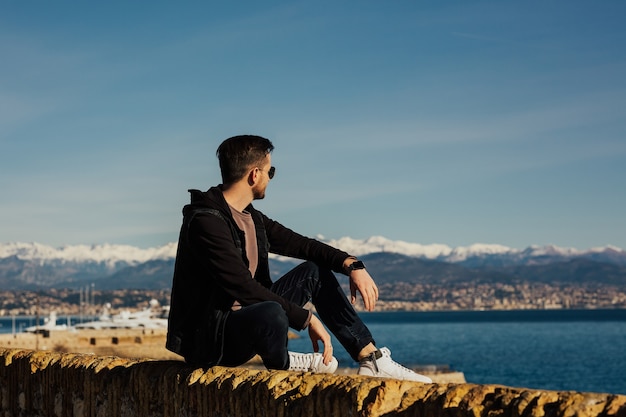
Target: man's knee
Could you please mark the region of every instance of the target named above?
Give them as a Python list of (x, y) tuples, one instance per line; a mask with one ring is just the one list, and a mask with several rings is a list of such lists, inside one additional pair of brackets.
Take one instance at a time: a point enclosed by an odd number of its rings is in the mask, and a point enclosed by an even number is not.
[(278, 302), (270, 301), (262, 302), (255, 305), (255, 315), (258, 321), (263, 324), (264, 327), (270, 327), (277, 331), (283, 331), (287, 332), (289, 328), (289, 321), (286, 312)]
[(301, 267), (307, 269), (310, 276), (316, 279), (326, 276), (334, 276), (333, 272), (330, 268), (321, 266), (311, 261), (307, 261), (303, 263), (302, 262)]
[(320, 277), (319, 276), (320, 272), (320, 268), (321, 269), (319, 265), (312, 261), (306, 261), (301, 264), (297, 267), (299, 268), (306, 271), (306, 275), (308, 275), (314, 278)]

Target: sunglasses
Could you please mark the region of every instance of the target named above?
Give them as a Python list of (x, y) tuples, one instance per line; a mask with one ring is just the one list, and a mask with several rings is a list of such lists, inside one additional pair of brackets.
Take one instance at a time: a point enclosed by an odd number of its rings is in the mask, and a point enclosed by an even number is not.
[[(274, 177), (276, 168), (273, 166), (271, 166), (267, 172), (270, 180)], [(260, 171), (262, 171), (261, 169), (257, 167)]]

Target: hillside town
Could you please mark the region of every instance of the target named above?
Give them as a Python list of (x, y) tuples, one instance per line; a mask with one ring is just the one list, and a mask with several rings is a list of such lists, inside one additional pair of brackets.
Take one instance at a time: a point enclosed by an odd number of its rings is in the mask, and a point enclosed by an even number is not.
[[(396, 283), (380, 285), (380, 299), (376, 306), (376, 311), (459, 311), (484, 310), (573, 309), (619, 309), (626, 308), (626, 288), (612, 286), (572, 285), (554, 285), (534, 283), (512, 284), (477, 284), (467, 283), (444, 286), (440, 285)], [(124, 290), (104, 291), (94, 290), (90, 293), (72, 289), (50, 289), (38, 291), (0, 291), (0, 316), (43, 316), (54, 310), (59, 315), (94, 316), (99, 314), (105, 304), (109, 305), (111, 313), (123, 309), (139, 310), (147, 307), (152, 299), (156, 300), (162, 305), (169, 304), (170, 293), (168, 289), (158, 290)], [(357, 310), (362, 306), (357, 303)]]
[(581, 285), (552, 285), (540, 283), (505, 284), (501, 283), (485, 284), (466, 283), (447, 286), (423, 284), (409, 284), (401, 283), (393, 285), (384, 285), (380, 287), (381, 301), (378, 307), (380, 311), (458, 311), (485, 310), (574, 309), (605, 309), (626, 308), (626, 289), (622, 287)]

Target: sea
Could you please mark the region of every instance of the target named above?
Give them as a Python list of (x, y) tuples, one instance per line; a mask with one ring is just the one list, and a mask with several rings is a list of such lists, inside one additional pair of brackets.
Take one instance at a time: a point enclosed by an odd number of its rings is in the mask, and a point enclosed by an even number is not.
[[(360, 313), (380, 348), (385, 345), (391, 350), (393, 359), (406, 366), (418, 369), (434, 365), (440, 368), (463, 372), (468, 383), (494, 384), (533, 389), (626, 394), (626, 310), (525, 310), (521, 311), (403, 312)], [(290, 340), (290, 350), (311, 351), (312, 347), (307, 332), (300, 332), (300, 338)], [(353, 367), (357, 366), (337, 341), (333, 339), (334, 353), (341, 366)]]
[[(519, 311), (390, 312), (359, 313), (375, 338), (378, 347), (388, 346), (394, 359), (407, 367), (448, 369), (463, 372), (468, 383), (494, 384), (533, 389), (609, 393), (626, 395), (626, 310), (523, 310)], [(20, 317), (14, 319), (0, 317), (0, 333), (10, 333), (35, 324), (34, 318)], [(307, 331), (298, 333), (300, 337), (289, 341), (290, 350), (305, 352), (313, 351)], [(334, 353), (342, 367), (354, 367), (358, 366), (333, 338)], [(67, 318), (59, 317), (58, 324), (66, 323)], [(69, 323), (75, 323), (79, 318), (71, 317)]]

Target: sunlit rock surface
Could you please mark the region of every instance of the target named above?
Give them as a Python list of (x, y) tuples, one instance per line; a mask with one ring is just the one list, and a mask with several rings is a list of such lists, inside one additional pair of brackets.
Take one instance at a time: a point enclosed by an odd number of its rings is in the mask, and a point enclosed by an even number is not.
[(626, 396), (608, 394), (546, 391), (491, 385), (463, 384), (426, 384), (348, 375), (326, 375), (295, 372), (216, 367), (207, 370), (190, 368), (180, 361), (130, 360), (117, 357), (85, 354), (71, 354), (13, 349), (0, 349), (0, 416), (286, 416), (538, 416), (626, 416)]

